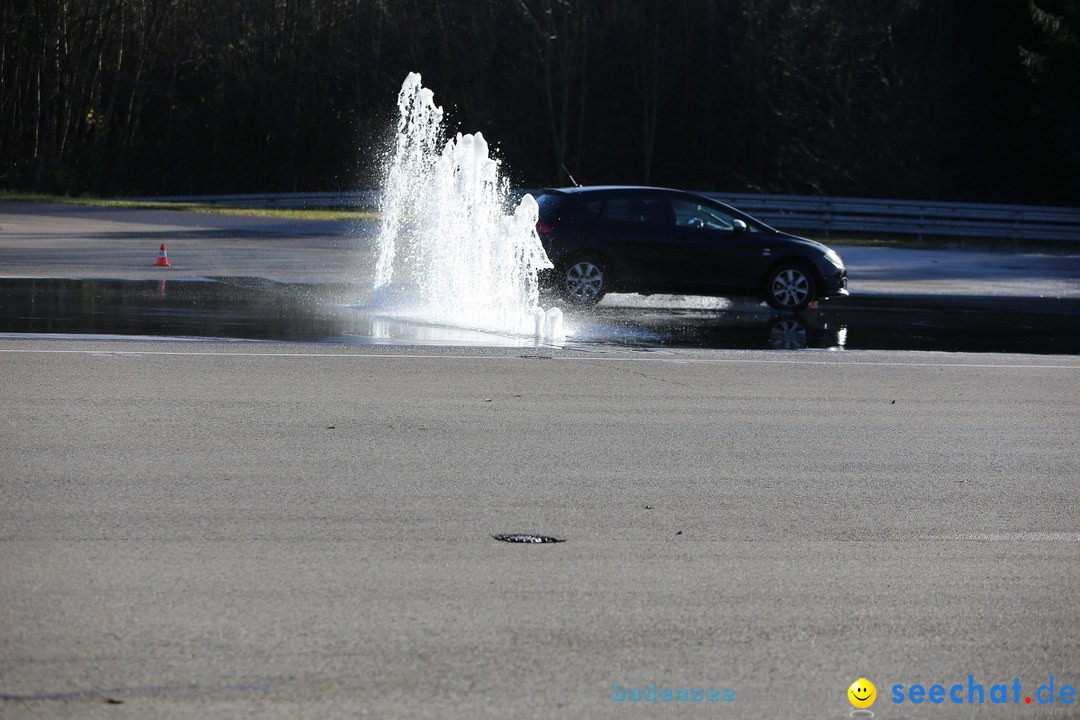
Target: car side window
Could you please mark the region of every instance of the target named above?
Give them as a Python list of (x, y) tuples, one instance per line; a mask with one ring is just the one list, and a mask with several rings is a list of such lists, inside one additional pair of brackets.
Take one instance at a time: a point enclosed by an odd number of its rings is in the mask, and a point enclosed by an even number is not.
[(651, 226), (662, 226), (667, 223), (664, 203), (660, 198), (645, 196), (610, 197), (605, 204), (605, 219), (612, 222), (629, 223)]
[(587, 221), (595, 221), (600, 219), (602, 212), (603, 204), (603, 200), (594, 200), (584, 203), (582, 206), (582, 218)]
[(715, 207), (679, 198), (673, 198), (672, 204), (676, 225), (681, 228), (696, 228), (712, 230), (731, 231), (735, 229), (735, 218)]

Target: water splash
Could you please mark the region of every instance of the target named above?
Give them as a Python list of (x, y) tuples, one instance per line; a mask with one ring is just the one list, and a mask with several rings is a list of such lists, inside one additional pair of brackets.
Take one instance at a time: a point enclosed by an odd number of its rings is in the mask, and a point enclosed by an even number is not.
[(499, 173), (499, 162), (490, 157), (488, 144), (481, 133), (461, 135), (445, 141), (442, 109), (435, 105), (432, 91), (422, 86), (420, 74), (410, 73), (398, 94), (399, 118), (396, 142), (388, 167), (380, 209), (382, 218), (377, 243), (378, 254), (375, 269), (376, 303), (386, 310), (440, 324), (536, 336), (540, 339), (562, 339), (561, 319), (537, 324), (535, 311), (544, 312), (539, 306), (538, 270), (552, 267), (537, 234), (538, 206), (531, 194), (523, 197), (510, 215), (504, 209), (510, 206), (509, 181)]

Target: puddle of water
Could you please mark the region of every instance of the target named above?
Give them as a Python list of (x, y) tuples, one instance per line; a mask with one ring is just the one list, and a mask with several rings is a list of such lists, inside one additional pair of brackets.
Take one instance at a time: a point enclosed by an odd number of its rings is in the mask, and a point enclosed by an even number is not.
[[(43, 279), (0, 279), (0, 333), (12, 333), (209, 338), (354, 344), (537, 347), (535, 337), (440, 326), (408, 319), (380, 316), (354, 303), (364, 292), (346, 285), (297, 285), (247, 278), (227, 278), (210, 281), (118, 281)], [(906, 306), (901, 298), (893, 304), (876, 300), (874, 308), (851, 299), (796, 316), (781, 316), (747, 301), (702, 304), (694, 299), (655, 296), (636, 303), (633, 295), (609, 305), (605, 302), (588, 312), (567, 313), (568, 344), (574, 346), (610, 345), (640, 349), (677, 348), (816, 350), (869, 349), (1080, 354), (1080, 334), (1076, 329), (1080, 302), (1040, 304), (1036, 301), (979, 301), (958, 307), (955, 298), (945, 298), (937, 305)]]
[(97, 336), (133, 336), (184, 337), (359, 344), (399, 344), (534, 347), (535, 339), (495, 333), (439, 326), (366, 314), (350, 303), (355, 293), (346, 285), (291, 285), (256, 279), (229, 279), (218, 281), (118, 281), (49, 279), (45, 280), (0, 280), (0, 332), (47, 334), (91, 334)]

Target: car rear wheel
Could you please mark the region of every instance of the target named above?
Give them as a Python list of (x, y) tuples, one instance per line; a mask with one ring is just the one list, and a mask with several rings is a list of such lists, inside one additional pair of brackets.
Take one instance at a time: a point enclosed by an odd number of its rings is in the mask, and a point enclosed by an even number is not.
[(561, 291), (565, 298), (574, 304), (585, 305), (594, 305), (600, 301), (607, 291), (609, 282), (609, 276), (604, 262), (596, 257), (574, 258), (565, 265), (561, 274)]
[(777, 309), (797, 312), (806, 308), (814, 297), (815, 289), (815, 282), (813, 274), (800, 265), (783, 264), (776, 267), (770, 272), (767, 278), (765, 290), (765, 298), (768, 304)]

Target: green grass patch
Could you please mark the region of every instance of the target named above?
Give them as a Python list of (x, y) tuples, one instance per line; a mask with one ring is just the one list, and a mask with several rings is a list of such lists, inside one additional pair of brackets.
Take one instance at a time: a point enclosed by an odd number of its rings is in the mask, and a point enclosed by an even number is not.
[(364, 220), (378, 218), (378, 213), (373, 211), (335, 208), (255, 208), (233, 207), (202, 203), (170, 202), (108, 199), (81, 197), (71, 197), (41, 194), (4, 192), (0, 190), (0, 200), (28, 202), (56, 203), (92, 207), (123, 208), (151, 210), (166, 210), (203, 213), (315, 220)]

